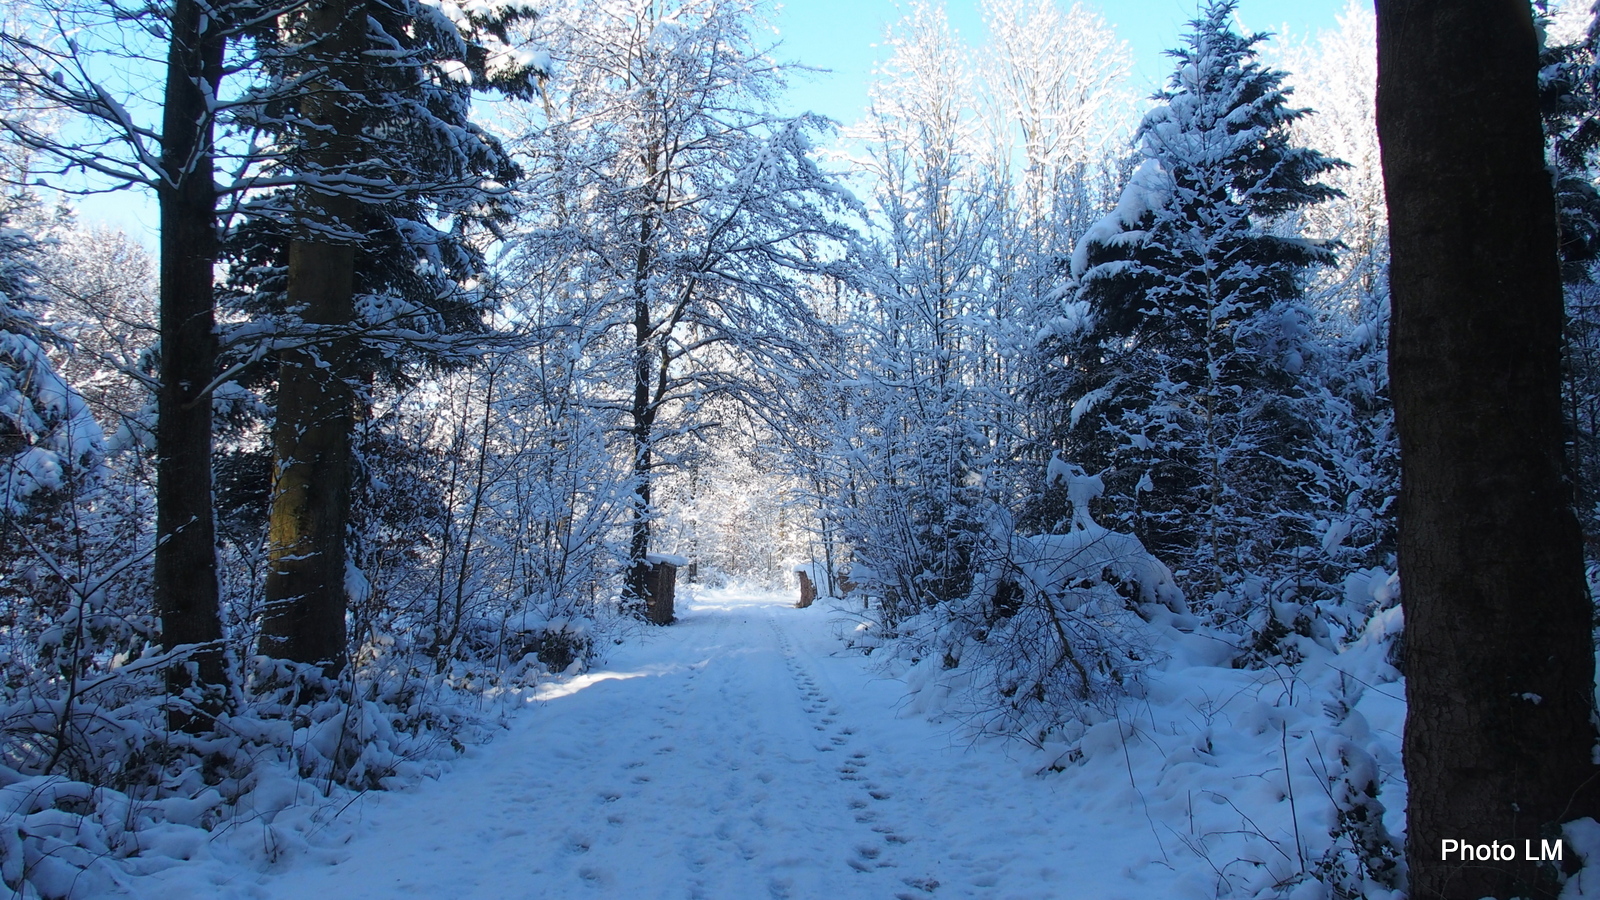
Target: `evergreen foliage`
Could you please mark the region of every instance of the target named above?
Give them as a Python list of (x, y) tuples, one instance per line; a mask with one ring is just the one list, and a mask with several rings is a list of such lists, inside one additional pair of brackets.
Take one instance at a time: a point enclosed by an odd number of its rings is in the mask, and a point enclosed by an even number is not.
[[(331, 47), (333, 36), (315, 31), (308, 5), (285, 15), (282, 26), (255, 35), (267, 82), (256, 91), (266, 102), (246, 107), (237, 124), (272, 136), (260, 182), (293, 185), (255, 198), (242, 207), (243, 221), (231, 240), (233, 305), (257, 317), (268, 317), (278, 334), (296, 335), (305, 328), (296, 311), (284, 309), (289, 241), (303, 227), (326, 241), (355, 247), (356, 322), (362, 345), (360, 368), (389, 380), (407, 381), (407, 364), (461, 365), (473, 359), (475, 339), (451, 342), (450, 334), (481, 334), (492, 300), (484, 291), (486, 268), (482, 239), (474, 240), (474, 229), (496, 231), (510, 220), (510, 187), (521, 173), (501, 143), (471, 118), (472, 96), (487, 91), (528, 98), (540, 73), (533, 53), (509, 46), (509, 29), (531, 13), (523, 9), (449, 4), (371, 2), (348, 4), (341, 15), (366, 22), (357, 48)], [(312, 120), (302, 106), (313, 95), (294, 86), (315, 79), (329, 79), (342, 119), (336, 134)], [(319, 196), (354, 199), (354, 219), (305, 217), (308, 201)], [(260, 329), (250, 328), (240, 338), (254, 337)]]
[(1256, 60), (1263, 34), (1240, 35), (1231, 28), (1234, 2), (1210, 2), (1191, 24), (1168, 87), (1137, 130), (1141, 160), (1114, 210), (1083, 237), (1071, 261), (1076, 293), (1068, 307), (1073, 316), (1043, 344), (1052, 365), (1034, 392), (1058, 410), (1054, 441), (1091, 470), (1103, 470), (1113, 520), (1135, 531), (1157, 555), (1179, 560), (1182, 582), (1200, 597), (1236, 587), (1259, 596), (1261, 577), (1292, 573), (1297, 549), (1308, 541), (1279, 511), (1297, 504), (1292, 461), (1310, 434), (1302, 380), (1310, 354), (1310, 317), (1301, 297), (1310, 270), (1334, 262), (1335, 244), (1299, 236), (1294, 213), (1338, 194), (1315, 179), (1343, 165), (1314, 150), (1294, 145), (1290, 128), (1309, 111), (1291, 107), (1283, 75)]

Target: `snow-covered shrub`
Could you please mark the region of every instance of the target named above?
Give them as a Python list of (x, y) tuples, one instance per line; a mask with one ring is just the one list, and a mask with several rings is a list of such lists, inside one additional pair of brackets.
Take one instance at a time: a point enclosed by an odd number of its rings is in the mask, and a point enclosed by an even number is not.
[[(1035, 746), (1024, 767), (1040, 777), (1071, 779), (1073, 785), (1129, 783), (1168, 851), (1215, 875), (1216, 896), (1257, 900), (1287, 896), (1345, 900), (1394, 897), (1404, 888), (1403, 823), (1399, 736), (1405, 710), (1396, 653), (1401, 626), (1397, 578), (1378, 566), (1349, 574), (1328, 609), (1279, 602), (1271, 616), (1312, 620), (1280, 637), (1278, 654), (1241, 666), (1252, 650), (1246, 635), (1191, 616), (1170, 571), (1133, 536), (1099, 526), (1088, 510), (1104, 488), (1100, 479), (1058, 460), (1050, 466), (1050, 486), (1065, 498), (1064, 530), (1057, 534), (1017, 535), (1006, 514), (993, 514), (972, 594), (904, 621), (885, 649), (912, 693), (905, 712), (957, 718), (971, 731), (1017, 738)], [(870, 621), (857, 631), (856, 644), (882, 642)]]
[[(326, 827), (326, 817), (362, 791), (393, 788), (442, 772), (466, 745), (488, 740), (518, 690), (488, 669), (459, 667), (439, 675), (419, 647), (381, 641), (368, 646), (336, 682), (315, 667), (254, 656), (231, 667), (232, 697), (209, 731), (199, 735), (167, 730), (167, 706), (186, 701), (166, 695), (162, 678), (168, 657), (153, 650), (83, 680), (75, 696), (53, 697), (42, 692), (7, 692), (0, 713), (0, 879), (21, 896), (86, 899), (104, 896), (128, 874), (151, 871), (194, 858), (226, 831), (239, 852), (265, 863), (309, 846), (309, 832)], [(252, 829), (231, 829), (247, 821)]]
[(568, 604), (547, 599), (539, 602), (529, 601), (523, 612), (507, 620), (501, 630), (505, 657), (513, 663), (534, 659), (549, 671), (557, 673), (565, 671), (576, 664), (585, 665), (594, 659), (597, 652), (596, 639), (597, 624), (591, 617), (578, 613)]
[(36, 257), (41, 250), (35, 241), (19, 230), (9, 227), (0, 215), (0, 515), (8, 519), (25, 513), (28, 504), (42, 502), (50, 495), (65, 491), (96, 464), (103, 436), (81, 395), (61, 378), (46, 352), (46, 344), (62, 339), (40, 322), (34, 309), (40, 302)]
[(1400, 844), (1387, 830), (1383, 822), (1386, 806), (1377, 799), (1380, 791), (1379, 769), (1376, 757), (1356, 743), (1347, 739), (1337, 742), (1335, 750), (1339, 768), (1329, 778), (1329, 794), (1336, 818), (1327, 835), (1333, 840), (1315, 863), (1314, 872), (1318, 880), (1332, 888), (1337, 898), (1364, 897), (1366, 884), (1372, 882), (1393, 890), (1402, 886), (1403, 854)]
[(1168, 569), (1131, 534), (1110, 531), (1093, 521), (1087, 506), (1104, 488), (1100, 479), (1057, 461), (1050, 468), (1050, 481), (1064, 483), (1073, 506), (1072, 527), (1064, 533), (1027, 536), (1014, 534), (1009, 516), (995, 510), (983, 546), (987, 555), (966, 598), (931, 608), (903, 623), (907, 651), (916, 659), (907, 680), (915, 693), (914, 708), (931, 709), (946, 702), (951, 692), (964, 694), (954, 700), (982, 731), (1019, 735), (1035, 743), (1068, 721), (1093, 718), (1092, 708), (1109, 706), (1132, 689), (1140, 671), (1160, 655), (1156, 636), (1165, 629), (1194, 627), (1185, 599)]
[[(846, 542), (853, 547), (853, 578), (862, 594), (873, 597), (885, 625), (892, 631), (903, 621), (969, 594), (975, 573), (982, 569), (986, 555), (981, 493), (974, 486), (973, 436), (957, 424), (960, 414), (948, 409), (932, 423), (918, 423), (916, 432), (872, 449), (862, 501), (851, 513), (845, 527)], [(892, 422), (908, 418), (903, 409), (891, 409), (881, 417)], [(895, 425), (887, 424), (871, 431), (884, 432)]]

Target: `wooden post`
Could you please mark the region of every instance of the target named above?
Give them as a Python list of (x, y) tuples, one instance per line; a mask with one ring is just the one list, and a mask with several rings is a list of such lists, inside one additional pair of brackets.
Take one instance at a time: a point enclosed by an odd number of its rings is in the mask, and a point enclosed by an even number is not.
[(646, 619), (653, 624), (664, 626), (672, 624), (675, 618), (675, 583), (677, 566), (667, 562), (658, 562), (649, 564), (645, 580)]

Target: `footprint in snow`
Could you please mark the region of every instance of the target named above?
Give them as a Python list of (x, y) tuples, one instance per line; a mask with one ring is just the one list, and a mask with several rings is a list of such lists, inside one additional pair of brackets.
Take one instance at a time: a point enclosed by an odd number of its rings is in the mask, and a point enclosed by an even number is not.
[(883, 835), (885, 842), (892, 844), (904, 844), (909, 843), (910, 839), (895, 832), (895, 830), (889, 826), (880, 824), (872, 827), (873, 831)]

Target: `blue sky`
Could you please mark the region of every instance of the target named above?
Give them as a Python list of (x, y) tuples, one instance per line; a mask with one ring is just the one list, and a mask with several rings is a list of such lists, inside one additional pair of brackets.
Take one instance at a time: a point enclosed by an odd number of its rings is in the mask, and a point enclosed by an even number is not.
[[(832, 70), (828, 73), (795, 76), (783, 107), (788, 112), (815, 110), (847, 124), (857, 119), (865, 106), (869, 81), (882, 53), (880, 46), (886, 25), (901, 18), (905, 7), (894, 0), (792, 0), (780, 7), (772, 22), (782, 43), (776, 54), (777, 58)], [(1176, 45), (1187, 21), (1196, 16), (1197, 0), (1110, 0), (1103, 4), (1092, 3), (1132, 49), (1135, 64), (1134, 87), (1143, 96), (1155, 91), (1165, 80), (1171, 65), (1162, 52)], [(1238, 17), (1246, 28), (1302, 39), (1334, 26), (1349, 0), (1241, 0)], [(155, 200), (136, 192), (119, 192), (80, 198), (79, 205), (84, 221), (103, 221), (154, 247)], [(982, 41), (983, 27), (978, 0), (947, 0), (947, 12), (953, 26), (971, 43)], [(1357, 0), (1370, 10), (1371, 0)], [(1065, 8), (1072, 0), (1056, 0)]]
[[(902, 17), (905, 6), (892, 0), (789, 0), (772, 20), (783, 43), (775, 55), (780, 59), (833, 70), (831, 74), (794, 78), (786, 108), (792, 111), (813, 110), (849, 124), (865, 108), (867, 89), (886, 26)], [(1176, 45), (1186, 23), (1196, 15), (1198, 0), (1112, 0), (1084, 5), (1097, 9), (1133, 51), (1135, 88), (1142, 96), (1151, 93), (1163, 84), (1171, 66), (1162, 52)], [(1244, 27), (1299, 38), (1337, 27), (1337, 18), (1350, 0), (1241, 0), (1238, 15)], [(984, 33), (979, 0), (946, 0), (946, 10), (952, 24), (969, 43), (980, 43)], [(1371, 10), (1371, 0), (1360, 0), (1365, 8)], [(1056, 0), (1065, 8), (1072, 0)]]

